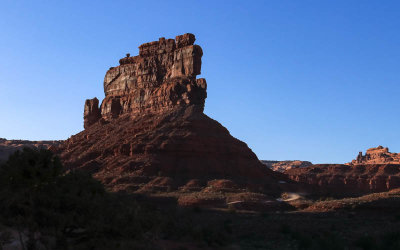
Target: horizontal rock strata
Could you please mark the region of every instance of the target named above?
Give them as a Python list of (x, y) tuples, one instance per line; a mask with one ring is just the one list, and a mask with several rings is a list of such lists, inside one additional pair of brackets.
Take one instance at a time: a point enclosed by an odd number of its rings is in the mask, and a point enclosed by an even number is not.
[(204, 78), (196, 79), (201, 71), (201, 58), (203, 53), (200, 46), (194, 45), (195, 37), (191, 34), (186, 34), (172, 39), (162, 39), (139, 46), (139, 56), (128, 55), (120, 60), (120, 66), (109, 68), (104, 79), (105, 98), (99, 107), (97, 99), (86, 100), (84, 108), (84, 131), (68, 139), (57, 151), (67, 167), (84, 169), (90, 171), (100, 180), (113, 190), (137, 191), (162, 190), (182, 190), (206, 188), (207, 184), (199, 185), (215, 179), (228, 179), (234, 182), (237, 189), (251, 188), (276, 195), (287, 178), (266, 168), (246, 144), (231, 136), (228, 130), (219, 123), (203, 113), (207, 84)]
[(296, 168), (290, 169), (284, 172), (286, 174), (294, 181), (318, 186), (329, 191), (333, 194), (358, 194), (376, 192), (382, 192), (400, 187), (400, 164), (368, 164), (362, 165), (360, 164), (355, 166), (336, 164), (317, 164), (312, 166), (303, 168)]

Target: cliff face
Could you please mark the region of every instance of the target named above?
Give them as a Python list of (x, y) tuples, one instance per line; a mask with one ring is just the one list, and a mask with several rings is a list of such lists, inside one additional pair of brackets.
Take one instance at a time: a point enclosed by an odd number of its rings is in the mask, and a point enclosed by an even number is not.
[(200, 74), (202, 50), (200, 46), (194, 45), (195, 37), (191, 34), (186, 34), (172, 39), (161, 38), (157, 41), (144, 44), (139, 47), (139, 55), (132, 57), (128, 55), (120, 60), (120, 65), (109, 69), (104, 80), (105, 97), (100, 106), (96, 98), (85, 101), (84, 118), (85, 130), (67, 140), (57, 151), (68, 168), (81, 168), (92, 171), (93, 175), (114, 190), (145, 190), (151, 187), (174, 189), (195, 183), (201, 187), (210, 180), (220, 178), (234, 180), (238, 186), (256, 186), (257, 190), (264, 190), (277, 193), (279, 180), (285, 177), (264, 167), (246, 144), (231, 136), (226, 128), (203, 113), (207, 85), (205, 79), (196, 79), (196, 75)]
[(293, 180), (300, 183), (305, 183), (318, 186), (334, 194), (338, 194), (342, 195), (349, 194), (358, 194), (376, 192), (382, 192), (400, 187), (400, 165), (396, 164), (369, 164), (352, 166), (337, 164), (318, 164), (304, 168), (293, 168), (284, 172)]
[(105, 97), (99, 109), (97, 99), (87, 100), (85, 104), (84, 119), (84, 127), (86, 128), (101, 119), (108, 121), (115, 119), (124, 114), (137, 115), (150, 114), (160, 114), (181, 107), (193, 105), (197, 106), (199, 110), (203, 111), (206, 94), (206, 83), (205, 79), (195, 79), (201, 72), (201, 58), (203, 54), (201, 47), (197, 45), (193, 45), (195, 38), (193, 34), (185, 34), (172, 39), (159, 38), (159, 41), (148, 43), (139, 46), (139, 55), (131, 57), (129, 53), (125, 58), (120, 59), (120, 65), (109, 69), (106, 74), (104, 80), (104, 89)]

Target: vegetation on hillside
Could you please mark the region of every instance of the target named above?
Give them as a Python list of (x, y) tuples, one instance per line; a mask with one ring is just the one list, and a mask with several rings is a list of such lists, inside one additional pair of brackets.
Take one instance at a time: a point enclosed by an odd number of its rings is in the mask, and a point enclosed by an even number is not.
[[(27, 148), (11, 155), (7, 162), (0, 166), (0, 249), (14, 240), (18, 240), (25, 250), (38, 249), (199, 249), (203, 248), (212, 249), (400, 249), (399, 227), (400, 223), (398, 214), (380, 213), (363, 206), (364, 211), (354, 211), (352, 207), (336, 213), (276, 213), (272, 212), (254, 213), (244, 213), (235, 210), (225, 211), (212, 211), (199, 208), (187, 209), (167, 205), (144, 196), (113, 193), (107, 192), (102, 184), (85, 172), (73, 171), (65, 171), (59, 159), (49, 151)], [(398, 208), (397, 198), (391, 196), (391, 203), (385, 202)], [(17, 232), (17, 237), (11, 233)]]
[(158, 213), (138, 204), (135, 200), (125, 198), (106, 192), (103, 185), (86, 173), (77, 171), (64, 172), (60, 160), (49, 151), (26, 148), (11, 155), (8, 161), (0, 167), (0, 223), (16, 230), (21, 234), (28, 235), (29, 239), (25, 249), (34, 249), (41, 245), (61, 249), (78, 248), (109, 249), (121, 245), (121, 239), (129, 239), (129, 241), (123, 240), (124, 244), (134, 243), (135, 245), (143, 243), (146, 232), (153, 230), (159, 223)]

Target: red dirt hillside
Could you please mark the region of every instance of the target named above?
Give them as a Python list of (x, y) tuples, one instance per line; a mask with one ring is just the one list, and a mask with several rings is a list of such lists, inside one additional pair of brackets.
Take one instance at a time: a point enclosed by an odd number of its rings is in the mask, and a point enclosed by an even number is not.
[(106, 185), (114, 190), (174, 190), (180, 188), (204, 188), (211, 179), (228, 179), (240, 188), (245, 187), (273, 194), (279, 194), (281, 180), (287, 180), (285, 176), (267, 169), (245, 143), (231, 136), (226, 128), (203, 113), (207, 85), (204, 78), (195, 79), (201, 72), (201, 58), (203, 54), (201, 47), (194, 44), (195, 38), (194, 34), (185, 34), (172, 39), (164, 39), (139, 46), (139, 55), (132, 57), (128, 55), (120, 60), (120, 66), (109, 68), (104, 79), (105, 97), (100, 106), (98, 99), (85, 100), (84, 123), (85, 130), (67, 140), (57, 151), (68, 168), (79, 168), (89, 170)]

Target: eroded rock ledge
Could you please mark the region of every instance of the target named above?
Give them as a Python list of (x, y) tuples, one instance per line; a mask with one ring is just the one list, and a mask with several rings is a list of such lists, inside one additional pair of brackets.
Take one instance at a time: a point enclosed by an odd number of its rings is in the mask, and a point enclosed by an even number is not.
[(400, 164), (400, 154), (396, 153), (393, 153), (389, 152), (389, 148), (381, 146), (379, 146), (375, 148), (371, 148), (367, 150), (365, 155), (361, 152), (360, 151), (356, 159), (349, 163), (348, 164), (348, 165), (369, 164)]
[(206, 94), (206, 89), (207, 85), (204, 78), (196, 79), (196, 76), (201, 73), (201, 58), (203, 54), (201, 47), (194, 44), (195, 38), (193, 34), (188, 33), (183, 35), (178, 36), (174, 39), (169, 39), (161, 38), (157, 41), (143, 44), (139, 46), (139, 55), (131, 57), (130, 54), (119, 60), (120, 66), (110, 68), (107, 72), (104, 79), (104, 89), (105, 97), (99, 108), (97, 98), (86, 100), (84, 111), (84, 127), (87, 128), (101, 119), (108, 121), (117, 118), (123, 114), (140, 115), (147, 113), (151, 113), (155, 114), (181, 107), (192, 105), (198, 106), (199, 110), (203, 111)]

